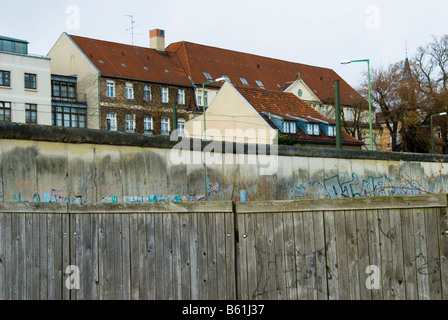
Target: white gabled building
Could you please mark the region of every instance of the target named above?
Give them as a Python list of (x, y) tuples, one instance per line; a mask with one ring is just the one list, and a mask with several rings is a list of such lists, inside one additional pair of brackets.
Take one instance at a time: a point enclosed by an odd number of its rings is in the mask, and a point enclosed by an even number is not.
[(47, 125), (52, 125), (51, 112), (51, 82), (50, 59), (38, 56), (28, 54), (28, 43), (27, 41), (0, 36), (0, 122), (12, 122)]

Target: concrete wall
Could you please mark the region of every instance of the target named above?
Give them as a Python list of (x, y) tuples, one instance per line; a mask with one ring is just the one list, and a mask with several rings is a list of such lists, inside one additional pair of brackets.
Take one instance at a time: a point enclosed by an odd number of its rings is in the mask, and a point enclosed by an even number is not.
[[(8, 123), (0, 125), (0, 202), (80, 202), (84, 203), (173, 201), (228, 200), (240, 201), (240, 191), (246, 190), (250, 201), (382, 196), (448, 193), (448, 169), (446, 156), (343, 150), (304, 148), (279, 146), (278, 157), (274, 157), (263, 165), (262, 158), (236, 152), (236, 145), (230, 145), (231, 153), (206, 154), (207, 165), (203, 164), (204, 153), (200, 152), (201, 147), (211, 151), (210, 145), (191, 143), (196, 149), (184, 151), (183, 155), (188, 161), (183, 163), (179, 162), (178, 151), (172, 149), (178, 142), (170, 142), (168, 137), (138, 135), (85, 129), (57, 128), (45, 126)], [(272, 173), (266, 171), (267, 165), (274, 169)], [(244, 149), (250, 151), (251, 147), (246, 145)]]

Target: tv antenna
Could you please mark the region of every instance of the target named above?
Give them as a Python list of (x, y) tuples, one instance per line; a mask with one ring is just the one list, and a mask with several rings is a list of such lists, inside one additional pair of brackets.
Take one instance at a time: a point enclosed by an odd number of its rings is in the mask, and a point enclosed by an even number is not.
[(132, 40), (132, 45), (134, 45), (134, 29), (136, 28), (135, 25), (136, 20), (135, 22), (134, 17), (133, 15), (123, 15), (131, 18), (131, 28), (125, 30), (129, 32), (131, 32)]

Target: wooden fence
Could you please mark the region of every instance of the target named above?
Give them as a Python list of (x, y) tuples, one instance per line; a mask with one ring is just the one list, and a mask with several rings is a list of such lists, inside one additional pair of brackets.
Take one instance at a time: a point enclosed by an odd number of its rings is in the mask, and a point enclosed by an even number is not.
[(0, 299), (28, 300), (49, 299), (144, 299), (175, 300), (334, 299), (448, 299), (448, 271), (447, 200), (446, 195), (401, 197), (232, 203), (228, 202), (117, 204), (83, 205), (51, 203), (0, 204)]

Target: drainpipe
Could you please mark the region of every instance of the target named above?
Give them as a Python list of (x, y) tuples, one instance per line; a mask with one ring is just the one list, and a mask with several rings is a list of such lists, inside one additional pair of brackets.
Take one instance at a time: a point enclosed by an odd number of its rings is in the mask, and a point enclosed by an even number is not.
[(342, 150), (342, 138), (341, 133), (342, 135), (341, 126), (341, 110), (340, 95), (339, 80), (335, 80), (335, 110), (336, 130), (336, 145), (338, 150)]

